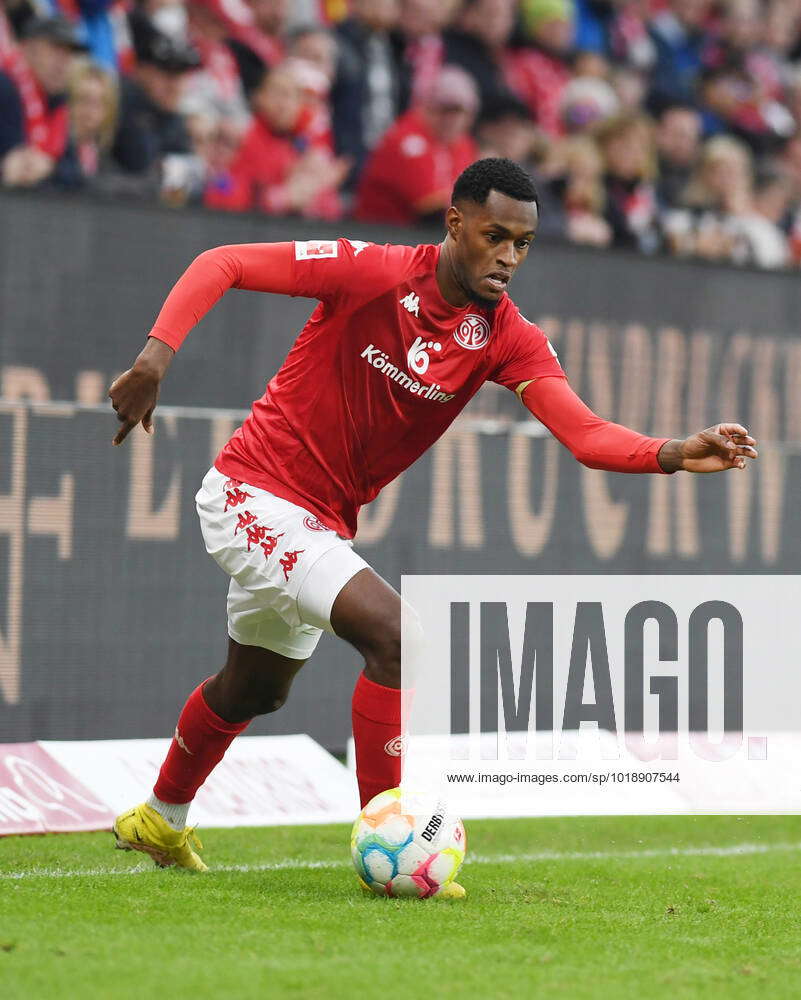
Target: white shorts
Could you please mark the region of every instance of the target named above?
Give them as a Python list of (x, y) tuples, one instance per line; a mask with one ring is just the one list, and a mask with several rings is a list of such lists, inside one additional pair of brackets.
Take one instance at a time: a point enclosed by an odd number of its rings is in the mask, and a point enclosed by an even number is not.
[(314, 650), (324, 629), (333, 632), (329, 617), (335, 598), (350, 579), (368, 564), (352, 550), (352, 542), (326, 526), (307, 510), (257, 487), (231, 480), (212, 466), (195, 498), (206, 550), (231, 578), (227, 601), (228, 633), (239, 644), (263, 647), (293, 659), (307, 659)]

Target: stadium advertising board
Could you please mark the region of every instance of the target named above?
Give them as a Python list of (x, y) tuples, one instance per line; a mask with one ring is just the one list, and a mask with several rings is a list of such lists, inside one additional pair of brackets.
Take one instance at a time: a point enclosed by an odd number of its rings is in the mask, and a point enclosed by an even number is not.
[[(159, 737), (169, 733), (188, 689), (221, 664), (225, 649), (224, 580), (204, 552), (192, 499), (211, 461), (284, 356), (311, 307), (310, 302), (233, 291), (193, 333), (164, 386), (153, 439), (137, 430), (121, 450), (110, 446), (116, 423), (105, 402), (106, 387), (142, 341), (171, 283), (195, 254), (214, 244), (336, 235), (329, 227), (188, 213), (169, 220), (154, 210), (2, 196), (1, 270), (0, 411), (0, 735), (5, 740)], [(653, 434), (681, 434), (724, 418), (742, 420), (760, 440), (760, 459), (745, 473), (711, 477), (621, 476), (585, 469), (527, 415), (512, 392), (488, 385), (438, 444), (361, 512), (356, 548), (397, 588), (403, 573), (795, 574), (801, 554), (801, 344), (796, 337), (801, 291), (796, 278), (543, 245), (514, 294), (524, 313), (544, 326), (576, 390), (601, 414)], [(315, 664), (301, 673), (284, 710), (254, 724), (254, 732), (308, 732), (329, 748), (343, 748), (358, 658), (345, 645), (324, 637)], [(35, 279), (44, 242), (64, 275), (43, 287)], [(439, 233), (399, 234), (355, 226), (351, 234), (366, 239), (435, 240)]]
[[(109, 829), (115, 816), (141, 797), (142, 789), (152, 785), (169, 744), (167, 739), (44, 742), (0, 746), (0, 835)], [(350, 821), (358, 808), (355, 781), (346, 768), (306, 735), (240, 737), (201, 790), (193, 807), (193, 819), (206, 827), (309, 824)]]

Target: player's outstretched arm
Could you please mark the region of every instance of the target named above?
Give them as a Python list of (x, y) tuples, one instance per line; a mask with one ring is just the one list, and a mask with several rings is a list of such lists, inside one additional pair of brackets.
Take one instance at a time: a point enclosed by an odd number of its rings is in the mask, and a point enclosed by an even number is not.
[(132, 428), (141, 422), (146, 431), (152, 432), (152, 416), (158, 396), (160, 384), (173, 357), (188, 333), (231, 287), (278, 293), (291, 294), (295, 291), (292, 271), (293, 247), (290, 243), (221, 246), (204, 252), (194, 260), (173, 287), (163, 305), (145, 347), (131, 368), (116, 379), (107, 393), (122, 425), (112, 443), (120, 445)]
[(524, 384), (518, 392), (524, 404), (582, 464), (592, 468), (627, 473), (713, 472), (745, 467), (746, 459), (757, 457), (756, 442), (740, 424), (722, 423), (684, 439), (653, 438), (599, 417), (578, 396), (563, 377), (543, 377)]

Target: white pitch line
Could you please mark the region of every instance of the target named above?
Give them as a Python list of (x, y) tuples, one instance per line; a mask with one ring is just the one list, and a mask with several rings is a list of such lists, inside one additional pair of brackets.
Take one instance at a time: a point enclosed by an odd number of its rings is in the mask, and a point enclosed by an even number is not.
[[(553, 862), (627, 860), (658, 858), (707, 857), (725, 857), (755, 855), (776, 852), (801, 852), (801, 843), (777, 843), (767, 844), (745, 843), (721, 846), (713, 845), (679, 848), (648, 848), (624, 851), (566, 852), (548, 851), (512, 854), (484, 855), (469, 855), (465, 864), (504, 864), (534, 862)], [(155, 873), (156, 869), (150, 865), (141, 864), (128, 869), (105, 869), (101, 868), (72, 870), (54, 869), (36, 869), (14, 872), (0, 872), (0, 880), (14, 881), (32, 878), (114, 877)], [(323, 860), (307, 861), (288, 859), (269, 863), (214, 866), (210, 872), (231, 872), (252, 873), (288, 870), (339, 869), (350, 867), (350, 862), (343, 860)]]

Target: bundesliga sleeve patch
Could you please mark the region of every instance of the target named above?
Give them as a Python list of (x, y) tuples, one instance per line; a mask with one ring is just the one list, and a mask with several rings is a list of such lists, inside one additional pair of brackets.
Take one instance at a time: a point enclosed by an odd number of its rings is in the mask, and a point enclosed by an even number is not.
[(335, 240), (311, 240), (307, 241), (295, 241), (295, 257), (297, 261), (304, 260), (326, 258), (334, 258), (338, 256), (338, 242)]

